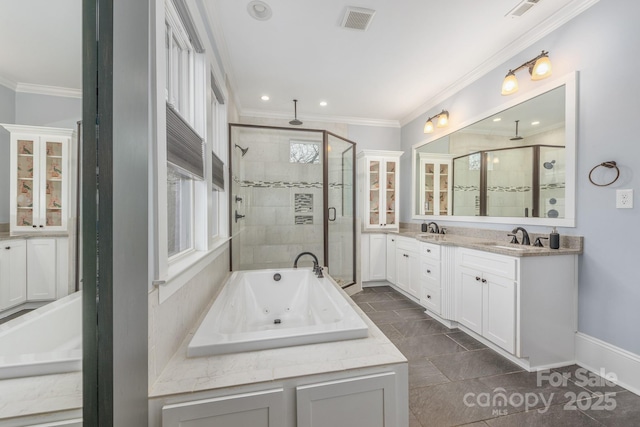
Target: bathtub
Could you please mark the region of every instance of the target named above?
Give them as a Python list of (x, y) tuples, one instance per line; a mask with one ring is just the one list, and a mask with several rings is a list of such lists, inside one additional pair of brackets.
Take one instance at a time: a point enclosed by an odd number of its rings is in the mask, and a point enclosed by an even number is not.
[(306, 269), (279, 269), (256, 271), (239, 271), (232, 274), (196, 331), (187, 348), (187, 357), (193, 357), (274, 348), (333, 341), (363, 338), (368, 337), (368, 327), (329, 278), (317, 279), (311, 270)]
[(82, 303), (81, 292), (76, 292), (10, 321), (0, 325), (0, 379), (80, 371), (82, 362), (82, 346), (81, 342), (82, 330)]

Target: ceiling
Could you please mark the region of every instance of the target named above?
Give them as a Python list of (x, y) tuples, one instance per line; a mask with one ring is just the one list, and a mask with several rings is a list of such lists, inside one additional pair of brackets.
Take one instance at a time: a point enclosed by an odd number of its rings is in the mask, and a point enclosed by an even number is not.
[(0, 38), (2, 45), (0, 52), (0, 82), (15, 89), (16, 85), (38, 85), (80, 90), (82, 79), (81, 56), (81, 0), (0, 0)]
[[(504, 17), (523, 0), (488, 0), (484, 1), (454, 0), (441, 1), (429, 0), (334, 0), (312, 1), (266, 0), (273, 12), (271, 19), (264, 21), (255, 20), (247, 12), (248, 0), (217, 0), (207, 3), (211, 25), (219, 26), (224, 36), (222, 56), (236, 94), (241, 114), (275, 116), (293, 116), (293, 98), (298, 99), (298, 114), (301, 118), (320, 117), (347, 118), (354, 122), (406, 122), (422, 107), (439, 108), (434, 103), (445, 98), (451, 89), (459, 90), (463, 82), (468, 83), (502, 63), (569, 19), (589, 2), (581, 0), (541, 0), (520, 18)], [(365, 7), (377, 11), (366, 32), (341, 28), (340, 24), (347, 6)], [(270, 101), (264, 102), (259, 98), (264, 94), (270, 95)], [(325, 107), (318, 105), (323, 100), (329, 104)], [(496, 90), (500, 89), (501, 81), (496, 81)]]
[[(446, 1), (424, 0), (334, 0), (312, 1), (266, 0), (274, 12), (270, 20), (258, 21), (247, 14), (248, 0), (193, 0), (206, 15), (204, 19), (220, 37), (217, 43), (225, 70), (228, 75), (240, 114), (270, 117), (293, 117), (293, 98), (298, 99), (298, 116), (303, 120), (320, 119), (354, 123), (398, 125), (430, 107), (438, 108), (436, 103), (508, 59), (597, 0), (542, 0), (520, 18), (504, 17), (522, 0), (450, 0)], [(4, 41), (0, 57), (0, 83), (7, 85), (40, 85), (76, 89), (81, 89), (81, 0), (0, 0), (0, 39)], [(366, 32), (341, 28), (340, 24), (347, 6), (365, 7), (377, 11)], [(265, 94), (271, 97), (266, 103), (259, 98)], [(319, 101), (326, 101), (329, 105), (321, 107)]]

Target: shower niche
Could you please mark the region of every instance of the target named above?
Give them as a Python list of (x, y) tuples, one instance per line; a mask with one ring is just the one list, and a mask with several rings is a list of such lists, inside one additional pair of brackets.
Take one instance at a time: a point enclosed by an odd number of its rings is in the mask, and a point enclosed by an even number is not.
[[(231, 221), (231, 267), (233, 271), (282, 268), (290, 268), (297, 254), (306, 251), (314, 253), (336, 281), (346, 287), (355, 282), (355, 220), (354, 216), (355, 144), (328, 131), (238, 124), (231, 124), (229, 128), (230, 158), (230, 212), (233, 219), (238, 212), (238, 220)], [(312, 265), (306, 260), (300, 264), (304, 267)]]
[(546, 218), (565, 218), (565, 146), (530, 145), (522, 147), (480, 151), (453, 158), (453, 174), (452, 211), (454, 215), (475, 216), (537, 217)]

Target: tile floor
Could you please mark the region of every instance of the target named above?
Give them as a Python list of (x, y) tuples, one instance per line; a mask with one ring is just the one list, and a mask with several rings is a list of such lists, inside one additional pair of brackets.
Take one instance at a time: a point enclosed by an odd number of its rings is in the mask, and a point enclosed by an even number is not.
[(420, 306), (388, 286), (368, 287), (352, 298), (409, 360), (410, 427), (468, 426), (473, 427), (541, 426), (556, 427), (640, 426), (640, 397), (614, 384), (606, 384), (603, 379), (585, 371), (576, 365), (547, 372), (545, 377), (525, 371), (465, 333), (456, 329), (450, 330), (426, 314)]

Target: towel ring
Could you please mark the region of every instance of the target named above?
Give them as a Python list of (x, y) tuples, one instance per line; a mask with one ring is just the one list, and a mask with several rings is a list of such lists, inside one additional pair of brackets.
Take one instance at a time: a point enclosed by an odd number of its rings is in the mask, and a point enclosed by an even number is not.
[[(594, 185), (602, 187), (610, 185), (617, 181), (620, 175), (620, 171), (615, 161), (607, 161), (594, 166), (591, 170), (589, 174), (589, 181)], [(603, 184), (599, 184), (593, 181), (592, 177), (592, 173), (599, 167), (603, 167), (611, 169), (611, 168), (615, 168), (616, 172), (616, 176), (611, 182)]]

